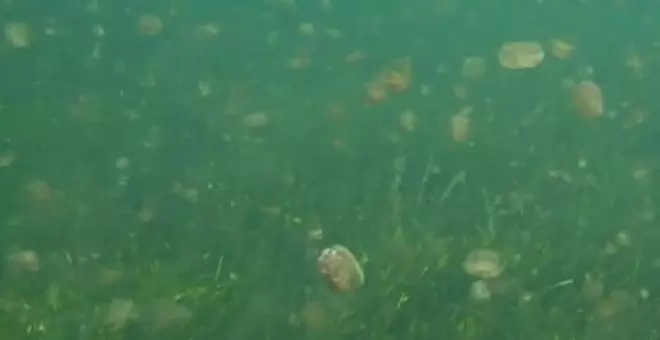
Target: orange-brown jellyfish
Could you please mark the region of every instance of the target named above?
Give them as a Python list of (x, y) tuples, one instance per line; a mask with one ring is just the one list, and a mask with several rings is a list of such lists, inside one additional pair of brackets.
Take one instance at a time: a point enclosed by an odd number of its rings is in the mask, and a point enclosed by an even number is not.
[(412, 82), (412, 68), (410, 58), (397, 59), (390, 63), (380, 75), (379, 78), (380, 82), (386, 86), (390, 90), (394, 92), (403, 92), (409, 89)]
[(326, 281), (330, 288), (338, 292), (348, 292), (353, 291), (363, 286), (365, 281), (363, 270), (360, 263), (349, 249), (341, 245), (334, 245), (322, 250), (317, 260), (318, 269), (320, 273)]
[(592, 81), (587, 80), (581, 82), (573, 88), (573, 105), (576, 113), (586, 117), (593, 118), (600, 117), (604, 112), (604, 100), (602, 91), (598, 85)]
[(466, 142), (470, 139), (471, 133), (471, 117), (472, 107), (466, 107), (451, 117), (450, 120), (451, 135), (453, 140), (457, 142)]
[(365, 99), (367, 103), (372, 104), (377, 104), (385, 100), (388, 96), (387, 89), (380, 83), (378, 82), (367, 85), (366, 95)]

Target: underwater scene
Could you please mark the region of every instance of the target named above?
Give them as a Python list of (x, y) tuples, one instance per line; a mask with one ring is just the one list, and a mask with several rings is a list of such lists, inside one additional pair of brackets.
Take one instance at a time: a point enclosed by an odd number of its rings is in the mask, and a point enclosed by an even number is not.
[(63, 0), (0, 0), (0, 271), (0, 339), (87, 340), (344, 340), (660, 340), (660, 40), (660, 1), (608, 0)]

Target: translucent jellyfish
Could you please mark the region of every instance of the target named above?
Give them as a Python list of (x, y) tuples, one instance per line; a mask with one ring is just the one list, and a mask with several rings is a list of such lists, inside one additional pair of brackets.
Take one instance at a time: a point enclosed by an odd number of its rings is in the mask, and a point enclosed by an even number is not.
[(470, 298), (474, 301), (486, 301), (490, 299), (492, 294), (488, 285), (485, 281), (481, 280), (477, 280), (471, 284), (470, 288), (469, 293)]
[(21, 22), (10, 22), (5, 25), (4, 30), (5, 36), (7, 41), (12, 47), (17, 48), (26, 48), (30, 46), (31, 42), (31, 32), (30, 28), (27, 23)]
[(486, 60), (482, 57), (469, 57), (464, 60), (462, 68), (462, 77), (465, 79), (477, 79), (481, 78), (485, 75), (486, 71)]
[(9, 254), (7, 257), (7, 261), (8, 267), (11, 271), (15, 273), (22, 272), (38, 272), (40, 268), (40, 262), (38, 254), (32, 250), (24, 250)]
[(551, 51), (552, 55), (559, 59), (567, 59), (571, 56), (573, 52), (575, 47), (571, 42), (561, 39), (551, 39)]
[(595, 301), (601, 298), (603, 294), (604, 288), (604, 283), (598, 278), (596, 278), (589, 274), (587, 274), (583, 283), (581, 291), (581, 294), (584, 299), (588, 301)]
[(472, 111), (472, 107), (466, 107), (451, 117), (450, 121), (451, 135), (454, 140), (458, 142), (466, 142), (469, 140), (471, 132), (471, 119), (470, 115)]
[(365, 99), (367, 103), (372, 104), (376, 104), (381, 102), (385, 100), (388, 96), (387, 89), (382, 84), (378, 83), (368, 84), (366, 91), (366, 97)]
[(502, 272), (504, 268), (503, 262), (499, 254), (493, 250), (484, 248), (482, 249), (478, 249), (471, 252), (463, 263), (463, 268), (467, 274), (483, 279), (491, 279), (499, 276)]
[(498, 55), (499, 62), (503, 67), (511, 69), (524, 69), (537, 67), (544, 59), (545, 53), (541, 45), (536, 42), (507, 42), (501, 46)]
[(171, 327), (181, 326), (186, 324), (191, 319), (193, 315), (192, 311), (186, 307), (173, 301), (165, 299), (161, 299), (152, 304), (146, 313), (147, 315), (146, 320), (150, 327), (157, 330), (165, 329)]
[(400, 124), (403, 129), (408, 132), (412, 132), (415, 130), (417, 122), (417, 118), (413, 111), (411, 110), (405, 110), (400, 116)]
[(107, 307), (103, 320), (103, 324), (110, 329), (117, 331), (123, 329), (128, 324), (137, 320), (139, 316), (139, 314), (135, 305), (131, 299), (113, 299)]
[(248, 115), (244, 117), (243, 121), (243, 125), (250, 128), (261, 128), (267, 126), (269, 121), (268, 115), (264, 112), (257, 112)]
[(31, 179), (27, 184), (27, 190), (30, 198), (37, 202), (44, 202), (52, 200), (54, 195), (53, 188), (45, 181), (37, 179)]
[(613, 290), (609, 296), (599, 301), (594, 310), (594, 316), (603, 319), (610, 319), (634, 306), (636, 301), (634, 296), (626, 291), (620, 290)]
[(299, 34), (306, 36), (310, 36), (314, 35), (315, 31), (314, 25), (312, 23), (308, 22), (303, 22), (305, 23), (301, 23), (298, 27), (298, 30)]
[(11, 166), (15, 159), (15, 157), (14, 153), (10, 152), (2, 154), (0, 154), (0, 168), (4, 167), (8, 167)]
[(598, 85), (592, 81), (587, 80), (579, 83), (573, 89), (573, 105), (576, 113), (586, 117), (594, 118), (602, 116), (604, 112), (604, 100), (602, 91)]
[(163, 24), (161, 20), (157, 15), (151, 14), (143, 14), (139, 19), (139, 32), (144, 35), (156, 35), (160, 33), (163, 28)]
[(329, 321), (329, 312), (327, 307), (318, 301), (311, 301), (306, 303), (300, 313), (300, 318), (302, 323), (308, 330), (313, 331), (319, 331), (324, 329), (327, 325)]
[(379, 82), (384, 85), (390, 90), (394, 92), (403, 92), (410, 88), (412, 81), (412, 67), (410, 58), (406, 57), (406, 58), (397, 59), (391, 62), (379, 76)]
[(334, 245), (321, 251), (317, 259), (317, 265), (320, 273), (332, 289), (338, 292), (346, 292), (353, 291), (364, 285), (365, 280), (363, 270), (361, 265), (351, 251), (342, 245)]

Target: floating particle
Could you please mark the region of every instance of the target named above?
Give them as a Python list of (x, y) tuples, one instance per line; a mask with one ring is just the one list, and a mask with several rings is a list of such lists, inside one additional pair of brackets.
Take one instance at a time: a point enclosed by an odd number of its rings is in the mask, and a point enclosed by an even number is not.
[(163, 26), (162, 20), (157, 15), (151, 14), (143, 14), (139, 19), (139, 30), (140, 34), (147, 35), (156, 35), (162, 32)]
[(24, 22), (10, 22), (5, 25), (4, 30), (6, 39), (9, 44), (10, 45), (15, 48), (26, 48), (30, 46), (31, 42), (31, 32), (30, 28), (28, 24)]
[(469, 57), (464, 60), (462, 68), (462, 77), (465, 79), (477, 79), (481, 78), (485, 75), (486, 71), (486, 63), (484, 58), (480, 57)]
[(568, 59), (572, 55), (575, 48), (573, 44), (565, 40), (559, 39), (551, 39), (551, 51), (552, 55), (559, 59)]
[(463, 263), (463, 268), (467, 274), (483, 279), (491, 279), (497, 277), (502, 273), (504, 266), (500, 256), (495, 250), (484, 248), (482, 249), (478, 249), (471, 252)]
[(363, 270), (361, 265), (351, 251), (342, 245), (334, 245), (322, 250), (317, 260), (318, 269), (320, 273), (332, 289), (338, 292), (348, 292), (353, 291), (363, 286), (365, 281)]
[(604, 100), (602, 90), (597, 84), (589, 80), (581, 82), (574, 87), (572, 96), (573, 104), (576, 113), (585, 117), (594, 118), (602, 116), (604, 112)]
[(537, 67), (543, 61), (545, 54), (541, 45), (536, 42), (507, 42), (501, 46), (498, 55), (500, 65), (506, 68), (513, 69), (524, 69)]

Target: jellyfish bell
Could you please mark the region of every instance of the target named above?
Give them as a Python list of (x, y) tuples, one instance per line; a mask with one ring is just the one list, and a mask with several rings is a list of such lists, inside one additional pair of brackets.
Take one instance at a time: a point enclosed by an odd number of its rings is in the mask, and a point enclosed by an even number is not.
[(545, 58), (545, 53), (542, 46), (538, 42), (530, 41), (519, 41), (515, 42), (507, 42), (502, 45), (498, 53), (498, 59), (501, 66), (510, 69), (526, 69), (538, 67)]
[(596, 301), (602, 298), (604, 290), (604, 284), (602, 280), (589, 274), (586, 274), (584, 281), (582, 285), (581, 294), (582, 298), (587, 301), (592, 302)]
[(478, 302), (482, 302), (490, 300), (492, 294), (490, 289), (488, 283), (482, 280), (477, 280), (470, 285), (469, 292), (469, 296), (472, 301)]
[(310, 301), (305, 304), (299, 314), (301, 323), (307, 330), (312, 332), (321, 331), (325, 329), (328, 324), (330, 320), (330, 312), (329, 308), (325, 304), (320, 301), (314, 300), (315, 301)]
[(471, 118), (469, 114), (460, 113), (453, 115), (450, 119), (451, 136), (454, 141), (461, 143), (467, 142), (470, 138), (471, 128)]
[(556, 38), (551, 40), (550, 44), (551, 48), (551, 52), (553, 56), (559, 59), (566, 59), (570, 58), (574, 51), (575, 47), (574, 43), (568, 40)]
[(17, 274), (25, 272), (32, 272), (34, 273), (40, 271), (40, 262), (38, 254), (32, 250), (21, 250), (12, 252), (6, 256), (7, 266), (11, 273)]
[(139, 33), (143, 35), (148, 35), (150, 36), (159, 34), (163, 29), (163, 23), (161, 19), (157, 15), (153, 14), (142, 14), (139, 19)]
[(584, 80), (575, 85), (572, 90), (572, 96), (573, 106), (577, 114), (590, 118), (596, 118), (602, 116), (604, 112), (604, 100), (602, 91), (599, 85), (590, 80)]
[(483, 78), (486, 73), (486, 62), (485, 58), (481, 57), (467, 57), (463, 62), (461, 74), (464, 79), (471, 79), (473, 80)]
[(365, 281), (363, 269), (361, 265), (352, 252), (344, 246), (340, 245), (334, 245), (322, 250), (317, 258), (317, 265), (319, 272), (331, 289), (338, 292), (347, 292), (354, 291), (363, 286)]
[(401, 92), (407, 90), (409, 86), (409, 79), (407, 75), (398, 71), (390, 71), (384, 79), (384, 83), (394, 92)]
[(379, 75), (379, 82), (384, 85), (393, 92), (403, 92), (409, 89), (412, 82), (412, 70), (411, 61), (409, 57), (401, 58), (391, 61)]
[(469, 254), (463, 263), (463, 268), (466, 273), (472, 276), (483, 279), (492, 279), (497, 277), (504, 271), (504, 265), (500, 255), (495, 250), (484, 248), (474, 250)]
[(377, 104), (385, 100), (388, 96), (387, 89), (382, 84), (378, 83), (372, 83), (367, 85), (365, 100), (367, 103), (372, 105)]
[(4, 30), (6, 40), (8, 44), (12, 47), (21, 49), (26, 48), (30, 46), (32, 42), (34, 34), (31, 28), (27, 23), (23, 22), (10, 22), (5, 25)]

